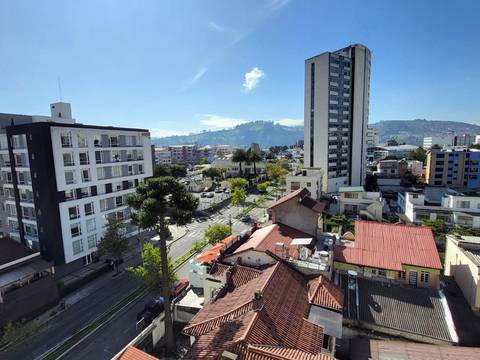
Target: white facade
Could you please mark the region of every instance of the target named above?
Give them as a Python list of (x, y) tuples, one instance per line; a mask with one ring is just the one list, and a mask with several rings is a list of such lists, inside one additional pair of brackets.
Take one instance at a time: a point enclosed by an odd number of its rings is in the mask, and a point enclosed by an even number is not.
[(369, 219), (378, 221), (382, 220), (383, 210), (385, 203), (381, 196), (380, 192), (368, 192), (360, 187), (346, 187), (340, 189), (338, 200), (338, 208), (340, 214), (353, 215), (363, 215)]
[(367, 147), (374, 147), (379, 145), (379, 133), (378, 129), (372, 126), (368, 126), (367, 129), (366, 137), (366, 141)]
[(452, 140), (453, 140), (452, 136), (427, 136), (429, 137), (424, 137), (423, 142), (423, 148), (427, 150), (428, 149), (429, 149), (434, 145), (440, 145), (441, 147), (446, 146), (452, 145)]
[[(59, 127), (51, 126), (51, 132), (57, 190), (67, 193), (66, 201), (59, 203), (60, 216), (65, 259), (66, 263), (85, 257), (96, 251), (96, 244), (101, 239), (106, 225), (110, 216), (129, 222), (130, 209), (126, 206), (124, 200), (126, 195), (135, 192), (135, 180), (140, 182), (153, 174), (149, 133), (143, 133), (139, 131), (99, 129), (95, 128), (73, 127)], [(127, 226), (126, 233), (130, 235), (137, 231), (135, 226)], [(82, 188), (82, 197), (78, 198), (75, 192), (77, 188)], [(91, 186), (96, 186), (97, 195), (91, 193)], [(128, 189), (124, 189), (124, 182), (128, 182)], [(111, 192), (107, 194), (107, 187), (111, 186)]]
[[(240, 167), (239, 163), (233, 162), (230, 157), (225, 158), (218, 158), (212, 161), (211, 166), (216, 168), (223, 169), (226, 177), (235, 177), (239, 175)], [(254, 175), (254, 167), (253, 163), (248, 164), (243, 161), (241, 165), (243, 174), (247, 174)], [(265, 172), (266, 163), (263, 161), (258, 161), (255, 165), (258, 174)]]
[(161, 148), (155, 147), (154, 154), (155, 152), (155, 164), (160, 165), (168, 165), (172, 162), (170, 150), (167, 148)]
[(347, 185), (363, 185), (365, 174), (366, 150), (366, 139), (369, 109), (369, 98), (370, 64), (371, 54), (369, 49), (362, 45), (356, 44), (343, 49), (318, 55), (305, 61), (304, 154), (304, 165), (309, 168), (320, 168), (324, 170), (323, 189), (327, 192), (336, 192), (339, 187)]
[(286, 194), (295, 191), (301, 188), (307, 188), (311, 195), (315, 199), (320, 199), (322, 192), (322, 169), (314, 169), (306, 168), (301, 170), (296, 174), (288, 174), (286, 177)]

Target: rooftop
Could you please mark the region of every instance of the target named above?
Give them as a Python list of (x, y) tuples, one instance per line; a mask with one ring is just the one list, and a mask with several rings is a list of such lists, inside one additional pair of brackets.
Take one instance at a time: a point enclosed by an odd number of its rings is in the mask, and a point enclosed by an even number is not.
[(450, 360), (454, 359), (471, 360), (475, 360), (480, 358), (480, 348), (465, 347), (444, 345), (437, 345), (423, 344), (411, 342), (399, 341), (386, 341), (362, 339), (354, 339), (350, 351), (350, 360), (380, 360), (387, 359), (410, 360), (422, 360), (426, 359), (435, 360)]
[(290, 193), (284, 196), (279, 199), (273, 204), (269, 207), (272, 209), (297, 197), (299, 197), (298, 202), (308, 208), (316, 212), (321, 213), (325, 211), (327, 203), (318, 201), (310, 197), (310, 192), (305, 188), (301, 188)]
[(311, 238), (311, 235), (286, 225), (279, 223), (266, 226), (255, 231), (246, 242), (238, 247), (232, 254), (237, 254), (248, 250), (263, 251), (261, 252), (269, 251), (274, 254), (278, 255), (276, 249), (277, 245), (281, 243), (285, 246), (288, 251), (286, 255), (289, 255), (294, 257), (298, 257), (298, 247), (291, 245), (292, 241), (296, 238)]
[(122, 354), (118, 359), (119, 360), (159, 360), (159, 359), (140, 350), (132, 346), (129, 346)]
[[(438, 291), (430, 288), (419, 288), (403, 285), (399, 285), (376, 281), (363, 278), (358, 278), (358, 320), (363, 322), (413, 335), (418, 335), (435, 340), (450, 342), (456, 341), (455, 330), (450, 328), (447, 319), (450, 314), (448, 308), (444, 309), (443, 302)], [(356, 320), (352, 314), (357, 314), (355, 302), (345, 301), (344, 316)], [(343, 286), (346, 290), (346, 276), (342, 276)], [(353, 296), (351, 289), (347, 291), (346, 297)]]
[(355, 221), (355, 241), (353, 241), (351, 246), (335, 245), (334, 250), (334, 261), (353, 264), (362, 266), (401, 271), (403, 265), (410, 265), (435, 269), (442, 269), (442, 266), (431, 229), (423, 226), (412, 226), (373, 222), (371, 221)]
[(34, 251), (20, 243), (16, 241), (6, 237), (0, 239), (0, 267), (4, 265), (31, 255), (35, 254), (35, 251)]
[[(310, 306), (307, 282), (302, 274), (280, 261), (274, 265), (262, 271), (259, 276), (227, 293), (223, 297), (217, 298), (206, 304), (202, 310), (196, 314), (189, 324), (184, 328), (183, 333), (197, 338), (186, 358), (195, 359), (216, 359), (226, 350), (242, 356), (239, 358), (271, 359), (283, 359), (278, 355), (285, 353), (285, 359), (296, 359), (301, 353), (306, 355), (305, 359), (328, 359), (328, 357), (317, 357), (322, 348), (323, 332), (322, 327), (311, 322), (307, 319)], [(253, 299), (256, 292), (261, 292), (261, 306), (255, 311)], [(267, 352), (260, 357), (254, 357), (255, 352), (248, 352), (253, 350)], [(251, 354), (252, 358), (245, 355)]]
[(309, 290), (309, 301), (313, 304), (335, 310), (341, 311), (343, 307), (343, 302), (344, 298), (343, 293), (340, 289), (324, 276), (320, 276), (310, 280), (308, 284)]
[(208, 263), (218, 259), (222, 251), (231, 245), (238, 238), (234, 235), (230, 235), (217, 243), (210, 248), (205, 250), (196, 257), (197, 261), (203, 263)]
[(339, 187), (338, 193), (352, 192), (364, 192), (364, 188), (361, 186), (351, 186), (349, 187)]

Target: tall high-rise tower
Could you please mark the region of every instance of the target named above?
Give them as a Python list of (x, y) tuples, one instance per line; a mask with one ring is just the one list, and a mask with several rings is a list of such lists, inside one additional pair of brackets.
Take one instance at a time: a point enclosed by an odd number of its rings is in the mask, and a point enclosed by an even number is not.
[(312, 168), (321, 168), (323, 172), (322, 189), (326, 192), (336, 192), (340, 186), (359, 186), (364, 185), (366, 156), (366, 135), (368, 123), (371, 51), (366, 47), (358, 43), (333, 52), (326, 52), (305, 60), (304, 143), (304, 166)]

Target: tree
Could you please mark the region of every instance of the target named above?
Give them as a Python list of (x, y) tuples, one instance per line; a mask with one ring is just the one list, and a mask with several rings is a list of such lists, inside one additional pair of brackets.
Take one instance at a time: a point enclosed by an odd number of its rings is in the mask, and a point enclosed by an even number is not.
[(240, 205), (244, 203), (246, 199), (246, 191), (242, 188), (236, 188), (233, 190), (232, 197), (232, 204), (235, 205)]
[(107, 228), (97, 247), (98, 253), (101, 255), (106, 255), (111, 256), (114, 260), (114, 264), (117, 275), (119, 271), (118, 265), (123, 256), (128, 249), (128, 239), (122, 235), (122, 231), (125, 227), (125, 224), (115, 218), (110, 217), (108, 220)]
[(222, 178), (223, 174), (223, 171), (219, 168), (211, 167), (206, 169), (205, 168), (202, 172), (202, 174), (204, 177), (208, 177), (212, 179), (213, 182), (216, 179), (218, 179)]
[[(158, 296), (161, 292), (161, 286), (158, 285), (163, 283), (162, 257), (159, 248), (150, 243), (146, 243), (143, 248), (142, 253), (142, 261), (143, 265), (138, 266), (134, 268), (128, 268), (127, 270), (142, 281), (150, 292)], [(168, 282), (169, 286), (177, 281), (177, 277), (172, 264), (171, 258), (169, 256), (167, 261), (168, 275)]]
[(387, 142), (387, 146), (398, 146), (399, 144), (397, 139), (392, 137), (393, 138), (388, 139)]
[(442, 148), (443, 147), (438, 144), (433, 144), (435, 145), (432, 145), (431, 149), (434, 150), (441, 150)]
[(266, 169), (267, 177), (271, 180), (277, 182), (282, 182), (282, 180), (288, 172), (288, 170), (284, 169), (278, 162), (276, 163), (270, 163), (266, 165)]
[(233, 191), (237, 189), (237, 188), (244, 189), (248, 186), (248, 181), (242, 178), (233, 178), (229, 180), (230, 189)]
[(187, 169), (185, 165), (177, 164), (173, 164), (170, 166), (171, 170), (171, 176), (177, 178), (181, 177), (185, 177), (187, 173)]
[(135, 193), (127, 198), (127, 204), (131, 206), (134, 210), (131, 216), (133, 222), (144, 229), (152, 229), (159, 235), (159, 239), (162, 276), (162, 282), (159, 284), (164, 301), (165, 307), (165, 330), (167, 351), (173, 351), (175, 345), (175, 341), (173, 333), (173, 324), (171, 310), (170, 296), (171, 278), (168, 266), (168, 257), (166, 241), (169, 235), (168, 224), (174, 224), (183, 225), (191, 221), (192, 212), (195, 210), (198, 204), (198, 199), (188, 192), (184, 185), (180, 184), (177, 180), (172, 177), (160, 177), (150, 179), (138, 186)]
[(255, 177), (257, 174), (256, 163), (261, 160), (262, 160), (262, 157), (257, 153), (251, 149), (249, 149), (247, 153), (248, 159), (252, 164), (253, 162), (254, 172)]
[(433, 220), (427, 219), (423, 221), (423, 224), (431, 228), (432, 231), (434, 236), (438, 241), (443, 242), (446, 240), (446, 235), (448, 232), (448, 227), (444, 221), (440, 219)]
[(365, 179), (365, 190), (368, 191), (378, 191), (378, 185), (377, 176), (373, 174), (367, 173)]
[(351, 231), (353, 230), (353, 226), (352, 225), (344, 215), (335, 214), (325, 220), (324, 223), (325, 228), (331, 230), (331, 231), (335, 231), (334, 227), (338, 227), (337, 228), (341, 226), (344, 233), (347, 231)]
[(471, 144), (469, 147), (469, 149), (480, 149), (480, 144)]
[(204, 165), (206, 164), (210, 164), (210, 160), (209, 162), (208, 158), (204, 157), (202, 159), (201, 157), (200, 164)]
[(237, 163), (239, 163), (239, 174), (241, 177), (243, 173), (242, 170), (242, 162), (246, 162), (248, 160), (248, 156), (246, 151), (243, 149), (237, 149), (232, 155), (232, 162)]
[(418, 149), (412, 150), (410, 150), (409, 149), (407, 158), (410, 160), (414, 160), (421, 161), (422, 163), (426, 163), (425, 162), (427, 155), (426, 151), (421, 147), (416, 148)]
[(154, 177), (169, 176), (171, 176), (171, 167), (168, 165), (156, 165), (154, 168)]
[(208, 227), (206, 231), (205, 229), (204, 235), (205, 239), (211, 244), (215, 244), (216, 243), (223, 239), (224, 239), (232, 233), (231, 228), (230, 226), (223, 224), (213, 224)]
[(266, 192), (267, 189), (270, 184), (268, 181), (266, 181), (264, 182), (258, 183), (257, 186), (257, 190), (262, 193)]

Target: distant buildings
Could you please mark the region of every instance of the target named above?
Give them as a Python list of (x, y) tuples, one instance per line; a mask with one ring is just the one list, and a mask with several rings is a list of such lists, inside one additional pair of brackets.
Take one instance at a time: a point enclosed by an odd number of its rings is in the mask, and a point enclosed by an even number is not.
[(321, 169), (309, 168), (303, 168), (293, 174), (288, 174), (285, 179), (286, 185), (286, 192), (287, 194), (296, 190), (306, 188), (315, 199), (320, 199), (322, 192), (322, 182), (323, 172)]
[(149, 130), (77, 124), (71, 116), (70, 104), (64, 103), (51, 104), (51, 117), (22, 116), (0, 113), (2, 128), (0, 153), (3, 207), (0, 215), (3, 234), (41, 252), (45, 259), (54, 260), (56, 265), (65, 263), (88, 264), (94, 260), (98, 242), (102, 236), (108, 219), (112, 217), (126, 221), (126, 234), (137, 234), (137, 227), (128, 222), (130, 211), (124, 201), (126, 196), (135, 191), (135, 187), (146, 178), (152, 175), (152, 154)]
[(212, 145), (200, 146), (196, 144), (186, 144), (182, 145), (173, 145), (165, 147), (155, 147), (155, 163), (164, 165), (169, 164), (187, 164), (192, 165), (199, 164), (202, 160), (206, 159), (210, 161), (217, 157), (221, 158), (231, 154), (235, 151), (236, 147), (228, 145)]
[(438, 145), (442, 147), (448, 145), (446, 146), (452, 145), (452, 137), (451, 135), (449, 136), (432, 136), (424, 137), (423, 142), (423, 148), (427, 150), (430, 149), (434, 145)]
[[(213, 160), (211, 164), (213, 167), (221, 169), (225, 171), (225, 177), (235, 177), (239, 175), (240, 168), (240, 164), (232, 161), (231, 156), (225, 157), (218, 157)], [(254, 168), (253, 163), (248, 163), (242, 162), (241, 167), (242, 167), (242, 171), (244, 175), (253, 175), (256, 167), (257, 174), (261, 174), (265, 172), (266, 164), (264, 161), (257, 161)]]
[(336, 192), (339, 187), (347, 185), (358, 186), (363, 185), (365, 176), (366, 164), (366, 139), (369, 109), (370, 65), (371, 54), (368, 48), (358, 43), (333, 52), (327, 52), (305, 60), (304, 159), (305, 168), (321, 168), (324, 172), (322, 188), (326, 192)]
[(473, 135), (467, 134), (463, 134), (461, 135), (457, 135), (453, 136), (452, 146), (465, 146), (467, 147), (475, 143), (475, 136)]
[(382, 221), (383, 209), (385, 203), (379, 192), (366, 192), (363, 187), (342, 187), (339, 189), (338, 204), (338, 211), (340, 214), (351, 215), (358, 215), (370, 220), (375, 220)]
[(425, 182), (429, 185), (452, 185), (463, 186), (469, 188), (476, 188), (480, 187), (480, 151), (472, 149), (467, 151), (444, 150), (432, 150), (428, 152), (426, 165)]
[(366, 137), (366, 141), (367, 147), (374, 147), (379, 145), (379, 133), (378, 129), (372, 126), (368, 126), (367, 128)]
[(172, 163), (171, 152), (168, 148), (164, 148), (156, 147), (154, 149), (155, 160), (155, 164), (160, 165), (169, 165)]

